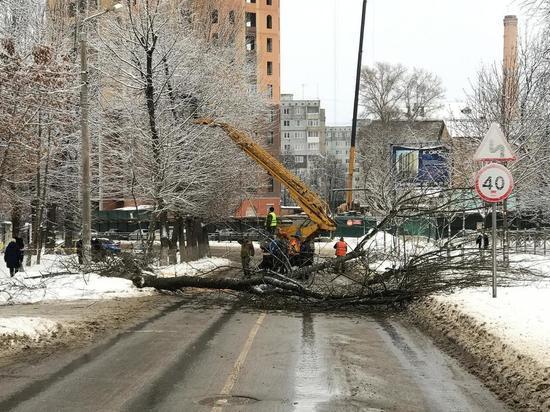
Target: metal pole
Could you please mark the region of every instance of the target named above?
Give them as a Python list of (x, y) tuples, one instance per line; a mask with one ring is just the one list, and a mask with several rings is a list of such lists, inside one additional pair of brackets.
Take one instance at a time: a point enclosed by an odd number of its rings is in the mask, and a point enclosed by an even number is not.
[(89, 124), (88, 82), (87, 42), (87, 34), (84, 25), (82, 25), (80, 35), (81, 78), (80, 102), (81, 110), (81, 143), (80, 147), (81, 165), (81, 189), (82, 211), (81, 219), (82, 227), (82, 244), (83, 264), (88, 265), (91, 261), (91, 212), (90, 189), (90, 147)]
[(497, 222), (496, 207), (496, 203), (493, 203), (492, 208), (492, 297), (495, 298), (497, 297), (497, 282), (496, 284), (497, 278), (497, 253), (496, 240), (496, 236), (497, 228), (496, 230)]
[(366, 14), (367, 0), (363, 0), (361, 26), (358, 59), (357, 65), (356, 80), (354, 102), (350, 149), (349, 158), (347, 186), (349, 190), (347, 193), (347, 201), (348, 209), (352, 209), (353, 195), (353, 177), (355, 165), (355, 155), (356, 153), (355, 148), (357, 129), (357, 123), (360, 85), (361, 78), (362, 60), (364, 37), (364, 33)]

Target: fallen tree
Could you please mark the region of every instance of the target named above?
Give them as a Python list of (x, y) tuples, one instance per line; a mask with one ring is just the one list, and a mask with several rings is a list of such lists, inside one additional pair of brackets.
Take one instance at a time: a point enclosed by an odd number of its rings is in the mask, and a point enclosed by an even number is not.
[[(450, 293), (459, 288), (489, 286), (491, 282), (490, 252), (472, 247), (476, 238), (444, 239), (440, 240), (411, 237), (408, 241), (400, 236), (388, 234), (387, 230), (395, 225), (396, 220), (410, 215), (417, 216), (427, 213), (420, 202), (422, 196), (411, 190), (396, 198), (395, 206), (346, 256), (337, 258), (319, 258), (317, 263), (303, 268), (292, 268), (286, 264), (284, 275), (271, 270), (253, 271), (247, 279), (243, 273), (235, 273), (236, 277), (209, 277), (179, 276), (171, 278), (158, 277), (151, 274), (141, 274), (131, 278), (137, 287), (151, 287), (161, 290), (175, 291), (186, 288), (198, 288), (237, 291), (266, 297), (277, 296), (308, 302), (316, 302), (334, 306), (355, 305), (381, 305), (402, 304), (437, 293)], [(520, 265), (506, 268), (506, 272), (498, 274), (501, 286), (510, 281), (531, 279), (535, 274)], [(382, 231), (391, 238), (391, 246), (382, 248), (376, 242)], [(347, 265), (346, 273), (336, 273), (335, 266), (342, 261)], [(434, 209), (432, 204), (428, 211), (437, 214), (441, 209)]]

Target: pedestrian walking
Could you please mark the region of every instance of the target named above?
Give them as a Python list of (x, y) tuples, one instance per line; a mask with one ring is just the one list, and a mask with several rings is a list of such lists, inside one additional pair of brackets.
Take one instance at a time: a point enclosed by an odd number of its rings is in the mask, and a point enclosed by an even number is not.
[(486, 251), (489, 247), (489, 236), (485, 233), (483, 236), (483, 247)]
[(266, 216), (265, 227), (265, 228), (270, 235), (274, 235), (276, 231), (277, 225), (277, 217), (274, 211), (274, 207), (270, 207), (268, 215)]
[(4, 252), (4, 258), (6, 265), (10, 271), (10, 277), (13, 277), (19, 270), (21, 266), (23, 259), (23, 253), (15, 239), (9, 243)]
[(241, 261), (244, 274), (244, 277), (248, 277), (251, 274), (250, 267), (251, 260), (255, 253), (253, 243), (247, 238), (243, 238), (245, 239), (239, 240), (241, 247)]
[(476, 240), (476, 244), (478, 248), (478, 249), (482, 249), (483, 243), (483, 236), (481, 233), (477, 236)]
[(344, 273), (345, 269), (345, 263), (341, 258), (345, 256), (347, 253), (347, 248), (348, 246), (343, 237), (341, 237), (339, 241), (334, 245), (335, 253), (337, 260), (335, 266), (335, 270), (339, 273)]

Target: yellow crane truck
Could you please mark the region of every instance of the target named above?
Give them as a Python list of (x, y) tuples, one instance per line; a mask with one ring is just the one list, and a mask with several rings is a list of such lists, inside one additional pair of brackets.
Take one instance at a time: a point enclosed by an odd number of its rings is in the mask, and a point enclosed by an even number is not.
[(284, 165), (244, 132), (226, 123), (216, 121), (209, 118), (201, 118), (196, 121), (197, 124), (221, 128), (234, 142), (242, 150), (271, 176), (287, 188), (291, 197), (302, 209), (308, 217), (304, 222), (295, 222), (289, 225), (279, 225), (279, 232), (283, 237), (299, 236), (303, 241), (310, 240), (320, 231), (328, 231), (332, 232), (336, 230), (336, 223), (329, 214), (329, 207), (323, 199), (296, 176), (287, 169)]

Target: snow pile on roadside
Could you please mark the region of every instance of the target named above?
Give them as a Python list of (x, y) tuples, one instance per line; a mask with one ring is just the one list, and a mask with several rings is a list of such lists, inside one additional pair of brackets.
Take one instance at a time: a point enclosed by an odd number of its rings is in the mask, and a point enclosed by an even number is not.
[(19, 276), (12, 278), (0, 278), (0, 305), (7, 304), (22, 304), (53, 300), (107, 299), (119, 297), (128, 298), (149, 295), (155, 292), (151, 289), (137, 289), (130, 280), (118, 278), (108, 278), (93, 274), (76, 274), (72, 275), (64, 275), (42, 278), (27, 278)]
[(435, 298), (439, 301), (452, 305), (458, 310), (483, 325), (486, 331), (497, 337), (520, 353), (531, 357), (544, 366), (550, 366), (550, 281), (542, 281), (523, 286), (499, 288), (497, 294), (497, 298), (493, 299), (489, 288), (466, 289), (448, 296), (442, 296)]
[(158, 271), (158, 276), (163, 277), (190, 276), (203, 276), (217, 269), (224, 267), (228, 267), (232, 265), (232, 261), (224, 258), (210, 257), (191, 262), (182, 263), (165, 267)]
[(26, 337), (33, 340), (37, 340), (41, 337), (48, 337), (57, 331), (58, 331), (61, 326), (58, 322), (53, 321), (49, 319), (37, 317), (11, 317), (7, 318), (0, 318), (0, 338), (15, 337)]
[(11, 304), (23, 304), (54, 300), (106, 299), (122, 297), (135, 297), (153, 294), (153, 289), (137, 289), (130, 280), (118, 278), (108, 278), (93, 274), (61, 274), (67, 272), (67, 262), (70, 256), (50, 255), (44, 255), (40, 265), (34, 265), (30, 267), (26, 267), (24, 272), (17, 273), (12, 279), (5, 270), (0, 270), (0, 305)]
[(510, 260), (514, 266), (525, 268), (535, 272), (535, 276), (526, 273), (526, 277), (510, 286), (498, 288), (497, 298), (492, 298), (491, 287), (465, 289), (446, 296), (436, 296), (413, 305), (409, 313), (410, 318), (423, 329), (464, 362), (492, 389), (516, 409), (550, 411), (550, 315), (550, 258), (527, 255), (513, 255)]

